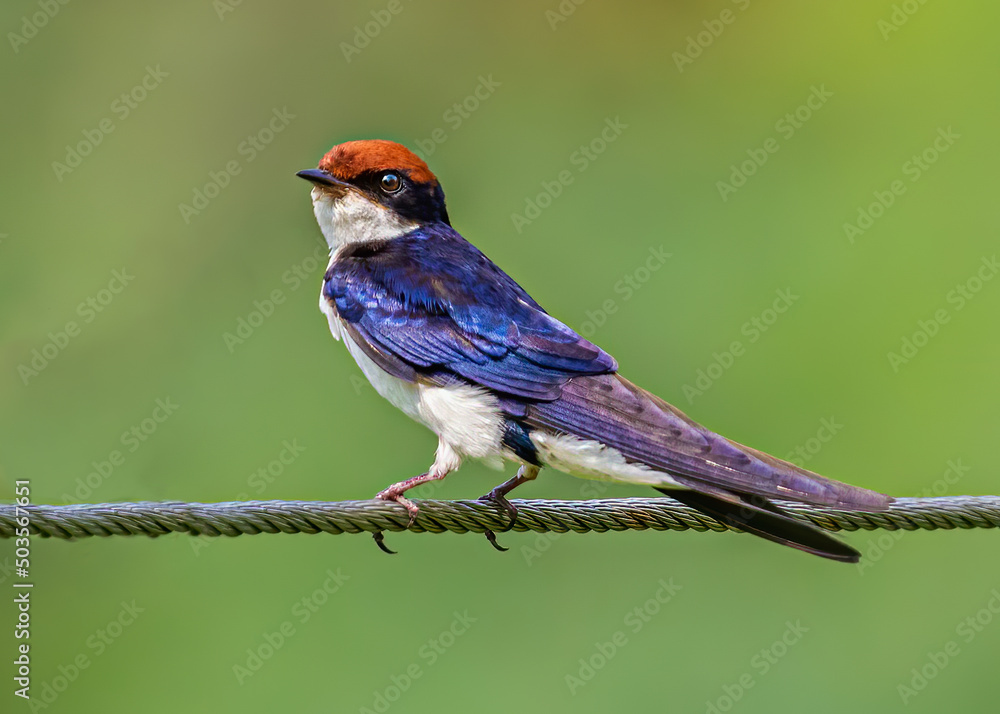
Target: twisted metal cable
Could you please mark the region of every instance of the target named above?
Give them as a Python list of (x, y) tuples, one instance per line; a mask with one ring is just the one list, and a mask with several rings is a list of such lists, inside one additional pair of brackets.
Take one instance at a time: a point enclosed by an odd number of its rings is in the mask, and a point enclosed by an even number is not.
[[(0, 538), (14, 538), (18, 515), (28, 514), (30, 534), (37, 536), (70, 539), (92, 536), (141, 535), (152, 537), (173, 533), (201, 536), (234, 536), (264, 533), (351, 533), (389, 531), (480, 533), (507, 530), (508, 518), (494, 505), (478, 501), (415, 500), (421, 512), (410, 525), (408, 512), (398, 504), (377, 500), (333, 502), (261, 501), (211, 503), (156, 502), (23, 506), (0, 504)], [(598, 532), (648, 529), (714, 531), (738, 530), (668, 498), (626, 498), (570, 501), (513, 499), (519, 513), (511, 530), (541, 532)], [(777, 503), (791, 514), (828, 531), (1000, 528), (1000, 496), (957, 496), (932, 498), (898, 498), (887, 511), (875, 513), (840, 510), (790, 502)]]

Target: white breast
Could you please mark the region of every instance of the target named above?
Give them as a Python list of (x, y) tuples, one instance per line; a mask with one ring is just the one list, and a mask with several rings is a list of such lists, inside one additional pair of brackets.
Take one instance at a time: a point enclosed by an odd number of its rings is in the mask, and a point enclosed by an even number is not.
[(391, 403), (413, 419), (425, 425), (438, 435), (440, 442), (450, 448), (458, 457), (465, 456), (484, 459), (496, 466), (501, 465), (501, 441), (503, 420), (496, 397), (482, 389), (468, 385), (437, 386), (407, 382), (388, 373), (371, 360), (344, 329), (333, 305), (321, 294), (320, 307), (327, 316), (333, 336), (342, 340), (350, 353), (376, 391)]
[[(463, 456), (486, 459), (491, 465), (501, 466), (501, 440), (503, 421), (496, 398), (486, 391), (467, 385), (440, 387), (410, 383), (390, 375), (369, 358), (344, 329), (334, 306), (321, 293), (319, 302), (321, 311), (327, 316), (331, 332), (335, 338), (342, 341), (376, 391), (407, 415), (434, 431), (439, 437), (438, 453), (434, 468), (444, 473), (457, 468)], [(400, 219), (396, 214), (352, 191), (336, 200), (318, 187), (312, 190), (314, 212), (320, 227), (332, 251), (331, 264), (336, 260), (338, 251), (351, 244), (389, 240), (414, 230), (417, 224)]]

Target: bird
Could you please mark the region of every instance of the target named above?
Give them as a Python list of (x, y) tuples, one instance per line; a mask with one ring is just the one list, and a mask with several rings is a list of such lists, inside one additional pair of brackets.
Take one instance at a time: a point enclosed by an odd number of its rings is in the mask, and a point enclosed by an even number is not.
[(515, 488), (535, 479), (546, 466), (583, 478), (647, 486), (721, 522), (776, 543), (836, 561), (859, 562), (859, 551), (815, 527), (791, 516), (772, 499), (861, 511), (884, 511), (893, 500), (890, 496), (823, 476), (716, 434), (662, 399), (621, 376), (616, 359), (547, 312), (518, 283), (452, 227), (441, 184), (422, 159), (399, 143), (378, 138), (341, 142), (323, 156), (317, 167), (296, 173), (311, 184), (312, 211), (331, 252), (318, 301), (333, 336), (342, 342), (379, 395), (438, 436), (434, 461), (425, 473), (388, 486), (376, 498), (406, 506), (412, 521), (420, 509), (404, 495), (416, 486), (445, 478), (469, 458), (497, 467), (510, 460), (518, 466), (517, 474), (481, 498), (504, 510), (514, 524), (518, 509), (505, 497)]

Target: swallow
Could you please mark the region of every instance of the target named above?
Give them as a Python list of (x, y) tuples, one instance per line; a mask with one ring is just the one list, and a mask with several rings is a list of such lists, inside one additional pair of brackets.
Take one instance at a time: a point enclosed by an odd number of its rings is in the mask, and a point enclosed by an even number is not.
[(617, 360), (544, 310), (519, 284), (452, 227), (441, 185), (424, 161), (400, 144), (382, 140), (360, 140), (335, 145), (314, 168), (296, 174), (312, 183), (312, 209), (331, 252), (318, 303), (335, 338), (341, 340), (377, 393), (436, 434), (439, 442), (429, 471), (387, 487), (376, 497), (404, 505), (413, 517), (418, 509), (404, 494), (416, 486), (444, 478), (471, 457), (499, 467), (507, 460), (519, 465), (516, 475), (483, 497), (503, 508), (514, 522), (516, 510), (506, 497), (513, 489), (536, 478), (544, 465), (587, 479), (644, 485), (747, 533), (812, 554), (843, 562), (858, 562), (858, 551), (782, 510), (772, 499), (861, 511), (883, 511), (893, 501), (888, 495), (829, 479), (711, 432), (670, 404), (620, 375)]

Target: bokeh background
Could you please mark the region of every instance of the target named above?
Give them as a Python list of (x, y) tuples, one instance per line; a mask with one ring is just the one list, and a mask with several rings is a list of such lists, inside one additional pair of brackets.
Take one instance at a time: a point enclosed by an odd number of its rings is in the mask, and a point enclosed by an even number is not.
[[(33, 502), (362, 498), (429, 465), (435, 439), (373, 393), (316, 308), (323, 252), (299, 169), (311, 167), (334, 142), (384, 136), (420, 148), (445, 187), (453, 223), (555, 314), (619, 357), (623, 373), (727, 436), (782, 456), (800, 454), (815, 471), (898, 495), (999, 493), (1000, 283), (989, 264), (997, 252), (999, 9), (991, 3), (795, 2), (622, 3), (292, 2), (53, 3), (13, 0), (0, 7), (3, 183), (0, 218), (0, 498), (12, 499), (14, 479), (31, 479)], [(656, 711), (994, 711), (1000, 648), (998, 542), (992, 531), (846, 535), (867, 557), (862, 567), (839, 565), (737, 534), (643, 533), (550, 536), (504, 533), (510, 553), (499, 555), (479, 536), (389, 534), (395, 557), (381, 555), (368, 537), (266, 536), (199, 541), (186, 537), (33, 543), (33, 687), (36, 711)], [(521, 497), (647, 496), (638, 486), (606, 488), (548, 471)], [(476, 498), (504, 476), (471, 462), (426, 496)], [(0, 608), (4, 712), (31, 709), (11, 694), (14, 608), (6, 595)], [(11, 543), (2, 543), (0, 586), (12, 582)], [(890, 361), (908, 338), (921, 346), (901, 364)], [(875, 219), (855, 234), (860, 210)]]

